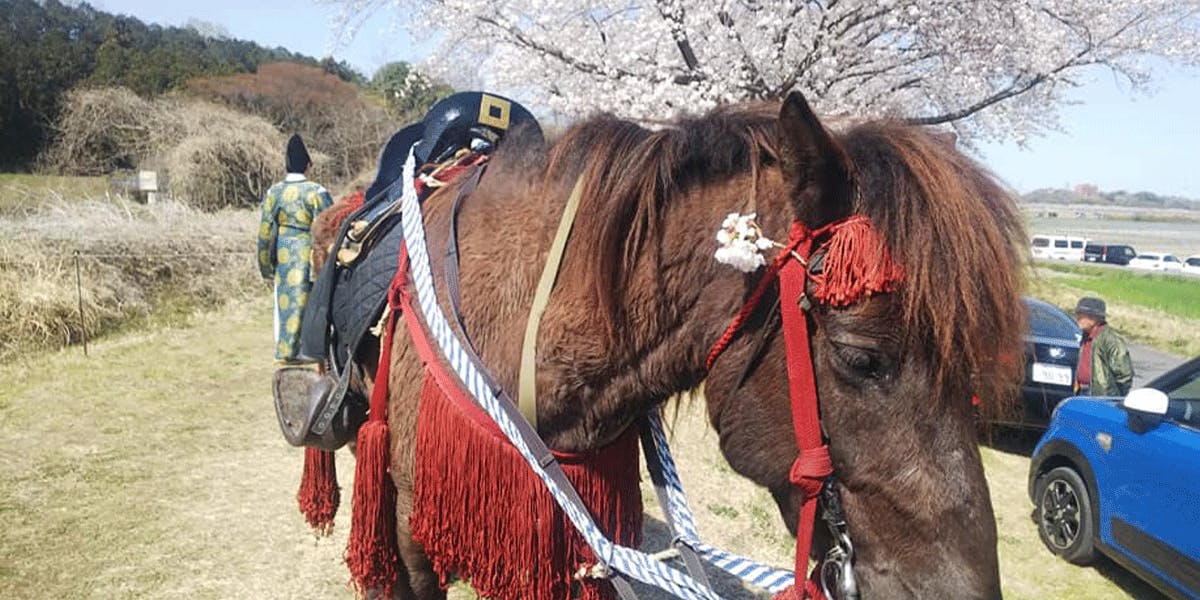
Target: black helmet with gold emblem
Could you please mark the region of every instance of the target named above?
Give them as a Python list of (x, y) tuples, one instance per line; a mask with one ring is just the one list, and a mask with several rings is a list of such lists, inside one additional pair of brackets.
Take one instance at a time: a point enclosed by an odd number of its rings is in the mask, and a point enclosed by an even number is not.
[(518, 103), (498, 95), (481, 92), (460, 92), (449, 96), (437, 102), (426, 115), (422, 123), (424, 127), (421, 141), (416, 146), (414, 152), (419, 163), (438, 163), (450, 157), (460, 148), (486, 153), (490, 153), (505, 134), (519, 127), (530, 127), (540, 139), (542, 134), (540, 127), (531, 113)]

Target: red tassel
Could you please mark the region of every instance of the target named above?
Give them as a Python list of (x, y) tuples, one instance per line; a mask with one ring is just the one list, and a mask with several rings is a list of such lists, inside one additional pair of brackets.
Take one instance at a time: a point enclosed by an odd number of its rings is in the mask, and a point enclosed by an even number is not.
[(395, 516), (396, 491), (388, 473), (388, 463), (390, 447), (386, 421), (371, 419), (361, 427), (357, 437), (357, 449), (351, 532), (345, 559), (351, 574), (352, 584), (363, 597), (371, 593), (379, 593), (378, 597), (391, 598), (399, 566)]
[[(576, 583), (574, 574), (596, 562), (587, 546), (522, 457), (503, 436), (474, 420), (440, 389), (431, 374), (423, 387), (417, 433), (418, 443), (411, 528), (414, 540), (421, 544), (446, 586), (454, 573), (468, 581), (478, 595), (495, 600), (537, 599), (542, 600), (600, 600), (614, 597), (614, 590), (608, 582), (586, 579)], [(632, 428), (606, 448), (573, 457), (557, 454), (566, 474), (603, 531), (621, 545), (640, 546), (642, 507), (638, 482), (637, 431)]]
[(819, 283), (813, 295), (820, 301), (835, 307), (843, 307), (874, 294), (894, 291), (904, 279), (903, 269), (892, 258), (883, 240), (867, 218), (860, 215), (851, 218), (836, 227), (826, 249), (820, 274), (812, 277)]
[(333, 530), (334, 520), (340, 501), (340, 489), (338, 485), (336, 473), (335, 452), (308, 447), (305, 452), (305, 461), (303, 473), (297, 496), (300, 511), (304, 516), (307, 523), (321, 536), (328, 536)]
[(362, 596), (377, 593), (386, 598), (391, 598), (399, 567), (395, 516), (396, 490), (389, 474), (390, 441), (387, 420), (388, 385), (390, 374), (392, 338), (396, 311), (394, 302), (381, 343), (381, 352), (371, 397), (368, 420), (360, 429), (357, 436), (355, 481), (352, 502), (352, 517), (350, 534), (345, 560), (350, 571), (352, 584)]

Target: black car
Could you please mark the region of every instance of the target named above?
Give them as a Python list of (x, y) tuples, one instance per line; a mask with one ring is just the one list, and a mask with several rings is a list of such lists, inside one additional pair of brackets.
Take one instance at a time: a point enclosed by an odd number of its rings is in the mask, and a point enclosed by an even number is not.
[(1084, 261), (1089, 262), (1095, 262), (1122, 265), (1127, 265), (1137, 254), (1135, 249), (1129, 245), (1119, 244), (1108, 244), (1097, 242), (1090, 242), (1085, 246), (1084, 253)]
[(1019, 425), (1041, 429), (1045, 427), (1055, 406), (1064, 399), (1074, 394), (1075, 371), (1078, 363), (1082, 334), (1073, 318), (1058, 308), (1046, 302), (1031, 298), (1023, 298), (1028, 314), (1029, 333), (1025, 336), (1025, 379), (1022, 386), (1023, 416)]

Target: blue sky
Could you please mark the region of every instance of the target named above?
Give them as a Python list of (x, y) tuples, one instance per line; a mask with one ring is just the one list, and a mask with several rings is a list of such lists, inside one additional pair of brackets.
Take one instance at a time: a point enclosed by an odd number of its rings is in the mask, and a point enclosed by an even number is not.
[[(1080, 103), (1061, 108), (1063, 132), (1032, 139), (1024, 149), (1012, 144), (984, 144), (979, 149), (979, 157), (994, 173), (1021, 192), (1044, 187), (1069, 187), (1079, 183), (1094, 183), (1104, 190), (1148, 191), (1200, 199), (1200, 109), (1200, 70), (1165, 66), (1158, 71), (1152, 94), (1132, 95), (1126, 85), (1101, 72), (1070, 96)], [(192, 17), (225, 27), (232, 37), (251, 40), (267, 46), (280, 46), (319, 58), (329, 52), (370, 76), (380, 65), (393, 60), (419, 61), (431, 50), (428, 43), (417, 43), (388, 15), (375, 16), (350, 43), (333, 44), (333, 23), (338, 7), (297, 0), (206, 0), (202, 3), (155, 0), (91, 0), (91, 4), (103, 10), (135, 16), (145, 21), (168, 25), (182, 25)]]

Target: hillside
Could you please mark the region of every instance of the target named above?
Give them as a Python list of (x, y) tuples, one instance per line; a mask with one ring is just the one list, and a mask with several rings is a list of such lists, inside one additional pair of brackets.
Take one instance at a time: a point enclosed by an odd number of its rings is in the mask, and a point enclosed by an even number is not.
[(60, 114), (64, 92), (79, 85), (126, 87), (143, 96), (151, 96), (179, 88), (191, 78), (252, 72), (265, 63), (288, 62), (317, 66), (347, 82), (364, 86), (365, 78), (347, 65), (330, 59), (322, 61), (280, 48), (265, 48), (253, 42), (204, 35), (195, 28), (165, 27), (145, 23), (135, 17), (106, 13), (86, 3), (70, 6), (55, 0), (0, 0), (0, 170), (27, 169), (49, 141), (53, 123)]
[(1022, 195), (1020, 200), (1029, 204), (1054, 205), (1083, 205), (1105, 207), (1187, 210), (1200, 210), (1200, 200), (1175, 196), (1166, 196), (1144, 191), (1137, 192), (1117, 191), (1101, 191), (1090, 185), (1082, 185), (1073, 190), (1061, 189), (1041, 189), (1032, 191)]

